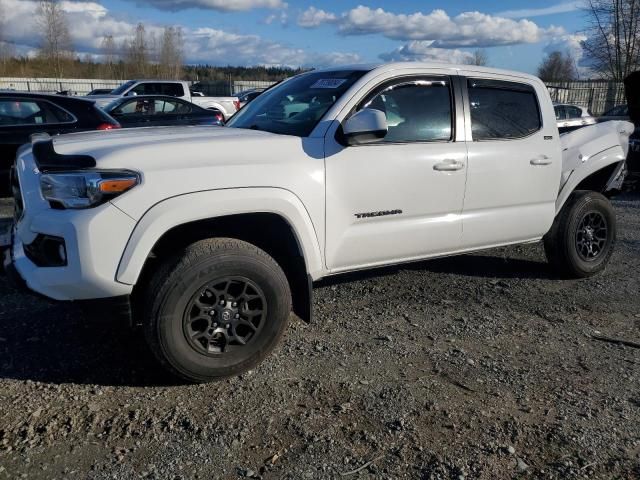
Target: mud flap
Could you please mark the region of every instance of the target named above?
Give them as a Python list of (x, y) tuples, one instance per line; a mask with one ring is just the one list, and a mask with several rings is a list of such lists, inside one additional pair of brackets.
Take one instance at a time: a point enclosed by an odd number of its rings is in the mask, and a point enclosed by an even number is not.
[(304, 322), (309, 323), (312, 321), (313, 288), (313, 282), (311, 276), (307, 274), (305, 279), (302, 274), (296, 279), (295, 284), (292, 290), (293, 298), (293, 312)]
[(626, 162), (621, 162), (615, 170), (614, 170), (605, 187), (604, 192), (607, 192), (613, 190), (621, 191), (627, 174)]

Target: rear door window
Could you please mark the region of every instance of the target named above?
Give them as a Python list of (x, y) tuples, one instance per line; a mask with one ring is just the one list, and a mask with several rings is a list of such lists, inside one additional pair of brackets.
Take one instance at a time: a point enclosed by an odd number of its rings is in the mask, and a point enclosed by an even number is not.
[(21, 126), (71, 123), (77, 120), (70, 113), (51, 103), (44, 101), (38, 101), (30, 99), (10, 98), (0, 98), (0, 125), (5, 126)]
[(468, 79), (468, 87), (473, 141), (492, 140), (505, 140), (523, 138), (533, 134), (542, 128), (542, 123), (538, 101), (534, 88), (527, 84), (485, 79)]
[(176, 115), (181, 114), (190, 113), (191, 109), (187, 103), (176, 100), (161, 99), (155, 101), (155, 110), (157, 113), (170, 114)]
[(162, 84), (160, 94), (170, 96), (180, 97), (184, 96), (184, 89), (182, 84), (178, 83), (166, 83)]

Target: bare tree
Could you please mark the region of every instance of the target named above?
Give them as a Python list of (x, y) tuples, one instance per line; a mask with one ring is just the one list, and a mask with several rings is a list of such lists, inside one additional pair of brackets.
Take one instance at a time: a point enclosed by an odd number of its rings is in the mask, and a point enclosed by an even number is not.
[(150, 62), (151, 48), (144, 25), (142, 23), (138, 23), (134, 30), (133, 36), (127, 44), (126, 52), (127, 74), (132, 77), (145, 77), (150, 71)]
[(588, 39), (581, 44), (585, 53), (585, 57), (590, 63), (593, 69), (603, 77), (612, 80), (621, 81), (630, 73), (640, 68), (640, 0), (586, 0), (586, 11), (590, 19), (590, 26), (587, 32)]
[(105, 35), (102, 40), (101, 45), (101, 52), (103, 56), (103, 61), (104, 69), (105, 73), (108, 78), (116, 78), (116, 64), (118, 61), (118, 54), (116, 44), (114, 39), (112, 35)]
[(481, 49), (478, 49), (473, 52), (471, 57), (465, 62), (470, 65), (481, 66), (486, 66), (488, 63), (488, 56), (485, 50)]
[(569, 53), (563, 53), (559, 51), (553, 51), (544, 59), (538, 68), (538, 76), (544, 81), (570, 81), (578, 79), (578, 74), (575, 61)]
[(63, 74), (64, 65), (73, 57), (73, 50), (66, 15), (59, 0), (41, 0), (38, 8), (37, 15), (38, 25), (42, 34), (42, 40), (39, 54), (52, 69), (56, 77), (60, 78)]
[(0, 1), (0, 74), (4, 74), (7, 70), (7, 66), (10, 60), (15, 54), (15, 52), (12, 44), (7, 41), (4, 34), (5, 30), (4, 18), (6, 18), (4, 11), (4, 6), (1, 0)]
[(184, 38), (180, 27), (165, 27), (160, 41), (159, 64), (159, 75), (164, 78), (171, 79), (180, 79), (182, 75), (182, 71), (184, 55)]

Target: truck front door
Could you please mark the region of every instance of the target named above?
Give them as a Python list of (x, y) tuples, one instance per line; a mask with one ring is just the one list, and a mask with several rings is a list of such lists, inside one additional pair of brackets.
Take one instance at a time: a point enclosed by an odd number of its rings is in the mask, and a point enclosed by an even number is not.
[(463, 204), (467, 157), (462, 128), (456, 128), (456, 118), (462, 123), (462, 102), (454, 88), (457, 75), (409, 75), (400, 77), (396, 74), (394, 79), (372, 82), (360, 101), (345, 119), (362, 108), (380, 109), (387, 115), (388, 135), (374, 143), (347, 147), (340, 141), (339, 130), (329, 129), (325, 140), (326, 170), (326, 264), (331, 271), (339, 271), (423, 258), (433, 254), (454, 251), (460, 247), (462, 231), (461, 213)]

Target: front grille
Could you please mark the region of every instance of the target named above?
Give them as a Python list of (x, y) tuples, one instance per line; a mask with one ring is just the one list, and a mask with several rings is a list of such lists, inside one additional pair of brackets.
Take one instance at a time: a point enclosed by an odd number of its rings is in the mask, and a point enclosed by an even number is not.
[(14, 219), (16, 223), (21, 219), (24, 209), (22, 197), (20, 189), (19, 181), (15, 166), (12, 166), (10, 172), (10, 183), (11, 187), (12, 195), (14, 199)]

